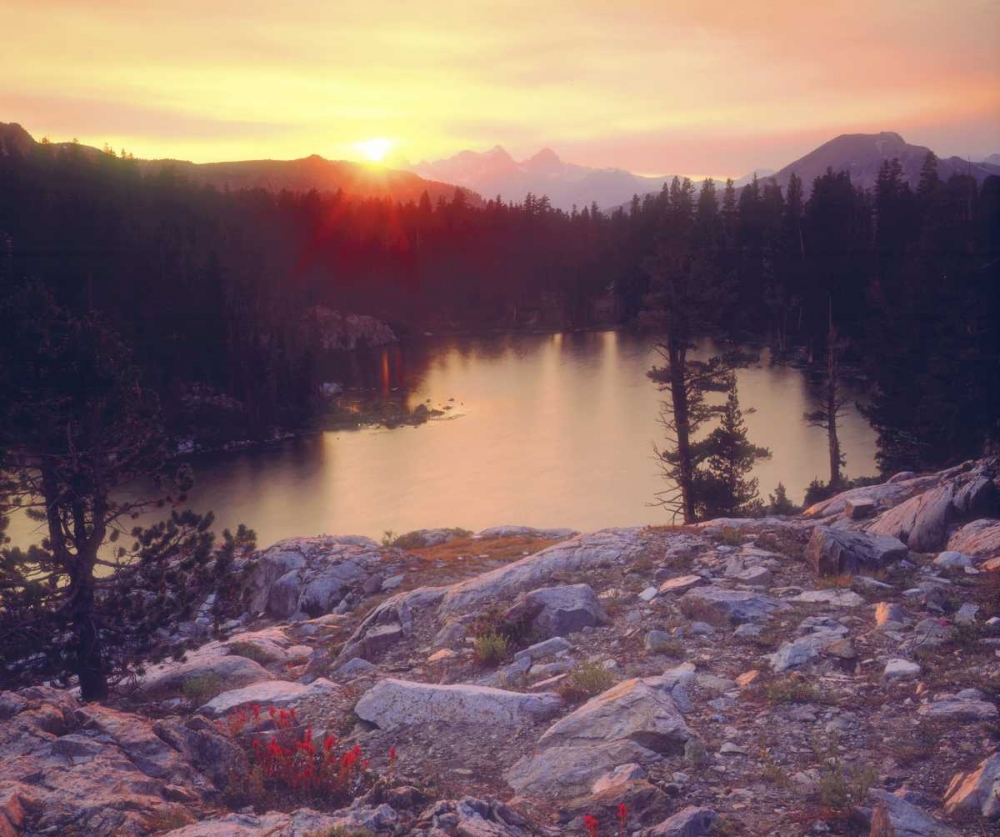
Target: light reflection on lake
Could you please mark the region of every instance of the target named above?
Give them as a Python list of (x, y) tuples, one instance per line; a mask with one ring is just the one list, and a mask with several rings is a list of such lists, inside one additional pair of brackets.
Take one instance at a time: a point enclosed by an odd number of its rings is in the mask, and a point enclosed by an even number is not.
[[(661, 396), (645, 374), (657, 357), (650, 341), (628, 334), (605, 332), (485, 337), (431, 338), (391, 349), (375, 361), (373, 385), (402, 386), (412, 407), (430, 398), (430, 406), (453, 405), (447, 416), (419, 427), (332, 432), (252, 451), (206, 456), (194, 460), (197, 483), (190, 499), (196, 510), (214, 510), (220, 527), (244, 522), (257, 530), (261, 546), (288, 536), (320, 534), (363, 534), (378, 538), (388, 528), (400, 533), (420, 527), (457, 526), (475, 529), (506, 523), (594, 529), (607, 526), (670, 522), (663, 510), (648, 506), (663, 485), (651, 447), (662, 435), (657, 419)], [(756, 410), (745, 417), (752, 442), (772, 448), (773, 458), (756, 468), (763, 497), (781, 480), (794, 500), (799, 501), (812, 478), (827, 476), (827, 447), (824, 431), (807, 426), (801, 415), (814, 407), (803, 372), (787, 366), (769, 366), (766, 351), (760, 365), (738, 372), (741, 406)], [(851, 403), (841, 425), (841, 441), (851, 476), (874, 473), (875, 435)]]

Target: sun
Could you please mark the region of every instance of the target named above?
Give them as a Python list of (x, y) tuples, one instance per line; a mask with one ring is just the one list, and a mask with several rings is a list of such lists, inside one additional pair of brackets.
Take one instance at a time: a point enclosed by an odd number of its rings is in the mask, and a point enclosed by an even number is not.
[(371, 162), (381, 162), (394, 145), (394, 141), (383, 137), (370, 138), (355, 144), (355, 149), (367, 160)]

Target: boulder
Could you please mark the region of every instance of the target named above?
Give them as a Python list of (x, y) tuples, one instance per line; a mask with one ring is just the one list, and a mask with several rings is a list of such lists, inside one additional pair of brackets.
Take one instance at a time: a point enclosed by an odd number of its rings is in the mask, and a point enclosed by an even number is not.
[(1000, 520), (992, 519), (978, 519), (964, 525), (953, 532), (947, 541), (947, 549), (980, 559), (988, 559), (1000, 556)]
[(972, 567), (975, 563), (971, 556), (965, 554), (954, 550), (940, 552), (933, 562), (934, 566), (946, 569)]
[(869, 792), (869, 798), (875, 806), (884, 806), (897, 837), (960, 837), (959, 832), (945, 825), (926, 812), (902, 798), (901, 796), (881, 789), (874, 789)]
[(671, 695), (672, 690), (690, 681), (694, 669), (680, 666), (674, 673), (656, 677), (625, 681), (597, 696), (551, 726), (540, 738), (537, 751), (519, 760), (506, 773), (507, 782), (520, 794), (532, 796), (557, 796), (586, 793), (598, 778), (625, 763), (649, 764), (667, 755), (682, 754), (685, 744), (693, 737)]
[(877, 502), (867, 495), (858, 495), (860, 496), (848, 498), (845, 503), (844, 513), (847, 518), (853, 520), (859, 520), (874, 516), (878, 510)]
[(688, 617), (701, 619), (710, 623), (736, 625), (746, 622), (763, 621), (773, 613), (788, 610), (788, 605), (772, 597), (758, 593), (725, 589), (717, 586), (695, 588), (689, 591), (679, 601), (680, 608)]
[(817, 574), (821, 576), (882, 570), (891, 563), (906, 557), (908, 548), (896, 538), (885, 536), (874, 536), (823, 526), (815, 526), (806, 549), (806, 558)]
[(885, 680), (908, 679), (918, 677), (921, 672), (921, 667), (917, 664), (909, 660), (898, 658), (894, 658), (887, 661), (884, 669), (883, 676)]
[(996, 753), (982, 761), (976, 770), (964, 774), (960, 773), (953, 777), (945, 794), (945, 810), (952, 814), (960, 812), (975, 812), (990, 820), (1000, 818), (1000, 753)]
[(845, 630), (821, 629), (798, 639), (784, 642), (777, 651), (767, 656), (774, 672), (783, 672), (803, 665), (843, 640)]
[(526, 617), (537, 634), (550, 637), (561, 636), (578, 631), (586, 627), (593, 627), (606, 622), (607, 618), (592, 587), (584, 584), (540, 588), (527, 593), (523, 600), (523, 608)]
[(714, 811), (706, 807), (688, 806), (652, 828), (643, 832), (644, 837), (708, 837), (711, 833), (712, 826), (717, 816)]
[(379, 682), (362, 696), (355, 708), (355, 714), (385, 731), (420, 723), (445, 722), (459, 724), (483, 724), (508, 727), (530, 724), (552, 717), (562, 706), (563, 700), (554, 693), (527, 694), (474, 685), (439, 685), (392, 679), (387, 679)]
[(340, 691), (340, 686), (324, 678), (318, 678), (307, 685), (291, 681), (273, 680), (259, 682), (246, 687), (221, 693), (199, 709), (200, 712), (211, 717), (219, 716), (243, 706), (257, 705), (264, 706), (286, 707), (295, 705), (305, 698), (329, 696)]
[(574, 648), (571, 642), (560, 636), (555, 636), (516, 652), (514, 656), (515, 661), (526, 658), (533, 662), (542, 659), (566, 653)]

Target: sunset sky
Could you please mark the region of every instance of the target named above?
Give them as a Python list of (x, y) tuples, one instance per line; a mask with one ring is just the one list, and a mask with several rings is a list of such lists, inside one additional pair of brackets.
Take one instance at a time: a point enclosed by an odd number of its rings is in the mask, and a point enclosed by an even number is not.
[(740, 175), (756, 167), (779, 167), (838, 133), (894, 130), (945, 155), (980, 156), (1000, 151), (1000, 3), (995, 0), (897, 0), (741, 3), (730, 0), (593, 2), (589, 0), (345, 2), (326, 0), (0, 0), (0, 24), (6, 34), (0, 54), (0, 121), (19, 122), (35, 136), (125, 147), (142, 157), (173, 157), (200, 161), (307, 156), (360, 159), (372, 138), (392, 141), (390, 152), (415, 161), (501, 144), (518, 157), (550, 145), (566, 160), (594, 166), (619, 166), (636, 172)]

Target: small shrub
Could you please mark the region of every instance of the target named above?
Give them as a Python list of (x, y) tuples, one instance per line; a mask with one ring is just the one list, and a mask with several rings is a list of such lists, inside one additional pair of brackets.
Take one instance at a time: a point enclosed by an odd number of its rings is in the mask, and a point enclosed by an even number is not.
[(476, 660), (484, 665), (494, 666), (507, 658), (510, 652), (510, 643), (504, 635), (495, 632), (482, 634), (475, 638), (474, 651)]
[(499, 635), (504, 637), (512, 650), (523, 647), (529, 644), (533, 638), (533, 632), (530, 621), (526, 614), (514, 616), (508, 616), (502, 609), (495, 607), (490, 607), (478, 616), (468, 632), (474, 637), (490, 635)]
[(810, 683), (794, 678), (788, 677), (770, 682), (764, 686), (764, 697), (772, 704), (817, 702), (821, 700), (819, 693)]
[(777, 485), (774, 493), (769, 495), (769, 502), (767, 508), (767, 514), (789, 516), (797, 514), (801, 511), (800, 507), (788, 498), (785, 486), (780, 481)]
[(771, 784), (777, 787), (786, 788), (790, 786), (790, 778), (788, 772), (776, 761), (771, 753), (768, 749), (761, 749), (762, 774), (762, 778)]
[(833, 735), (826, 743), (816, 738), (813, 742), (813, 749), (820, 763), (821, 775), (819, 783), (819, 793), (821, 802), (833, 811), (844, 813), (863, 803), (872, 787), (877, 783), (878, 777), (877, 773), (870, 765), (859, 765), (845, 766), (842, 761), (837, 735)]
[(226, 685), (222, 677), (212, 672), (194, 676), (184, 681), (181, 690), (184, 697), (193, 703), (200, 705), (206, 703), (225, 690)]
[(569, 673), (568, 677), (559, 686), (557, 690), (565, 699), (572, 701), (588, 699), (609, 689), (615, 682), (613, 673), (601, 665), (593, 662), (583, 662)]
[(230, 654), (250, 659), (261, 665), (266, 665), (274, 661), (274, 657), (261, 647), (253, 643), (244, 641), (237, 641), (226, 646)]
[(741, 546), (744, 540), (743, 536), (736, 528), (729, 526), (724, 526), (717, 537), (722, 544), (729, 546)]
[(704, 743), (698, 738), (691, 738), (686, 742), (684, 750), (684, 757), (686, 761), (691, 767), (696, 768), (702, 767), (709, 761), (709, 757), (707, 749)]
[(392, 529), (384, 531), (381, 539), (381, 543), (383, 547), (389, 548), (393, 546), (397, 538), (397, 534)]

